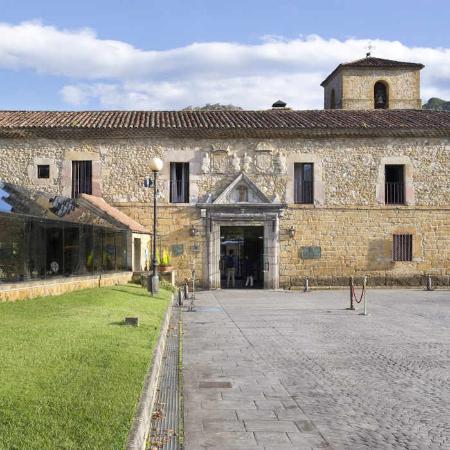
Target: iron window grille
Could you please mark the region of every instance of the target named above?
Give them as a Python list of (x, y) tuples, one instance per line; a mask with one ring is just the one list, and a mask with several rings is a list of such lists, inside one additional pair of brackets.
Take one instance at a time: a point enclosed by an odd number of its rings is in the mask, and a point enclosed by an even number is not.
[(78, 197), (81, 193), (92, 194), (92, 161), (72, 161), (72, 197), (74, 198)]
[(50, 174), (50, 166), (48, 165), (38, 165), (37, 168), (37, 177), (41, 179), (48, 179)]
[(313, 185), (314, 179), (314, 167), (313, 163), (295, 163), (294, 166), (294, 202), (301, 204), (314, 204), (314, 189)]
[(189, 203), (189, 163), (177, 162), (170, 162), (170, 203)]
[(410, 234), (393, 234), (393, 261), (412, 261), (412, 244), (413, 236)]
[(385, 165), (385, 204), (405, 204), (405, 198), (404, 175), (404, 165)]

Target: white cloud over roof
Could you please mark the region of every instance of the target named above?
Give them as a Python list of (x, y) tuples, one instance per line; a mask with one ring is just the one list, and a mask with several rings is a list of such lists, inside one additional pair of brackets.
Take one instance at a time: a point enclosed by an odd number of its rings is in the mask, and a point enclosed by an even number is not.
[(319, 84), (338, 64), (363, 57), (369, 44), (375, 47), (374, 56), (398, 60), (423, 63), (426, 67), (422, 72), (422, 96), (424, 100), (432, 96), (450, 99), (450, 49), (442, 48), (409, 47), (397, 41), (373, 40), (350, 38), (345, 40), (327, 39), (315, 35), (288, 40), (278, 37), (264, 37), (259, 44), (247, 45), (231, 42), (214, 42), (194, 43), (183, 47), (159, 51), (140, 49), (122, 41), (101, 39), (91, 29), (65, 30), (35, 22), (26, 22), (16, 25), (0, 23), (0, 69), (31, 70), (43, 74), (66, 77), (68, 81), (60, 93), (68, 107), (96, 107), (112, 109), (176, 109), (191, 105), (220, 102), (226, 104), (231, 103), (245, 108), (264, 109), (280, 97), (292, 107), (302, 109), (322, 107), (323, 91)]

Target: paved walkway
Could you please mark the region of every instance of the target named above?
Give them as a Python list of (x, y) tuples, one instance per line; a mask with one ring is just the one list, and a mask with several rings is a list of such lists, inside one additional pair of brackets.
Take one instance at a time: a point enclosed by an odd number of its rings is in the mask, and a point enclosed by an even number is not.
[(197, 311), (183, 314), (184, 328), (185, 435), (187, 450), (200, 450), (205, 448), (234, 449), (305, 449), (312, 448), (357, 449), (450, 449), (450, 291), (425, 292), (416, 290), (369, 290), (369, 316), (362, 316), (355, 312), (346, 311), (348, 296), (346, 291), (323, 291), (307, 293), (252, 291), (209, 291), (198, 294)]

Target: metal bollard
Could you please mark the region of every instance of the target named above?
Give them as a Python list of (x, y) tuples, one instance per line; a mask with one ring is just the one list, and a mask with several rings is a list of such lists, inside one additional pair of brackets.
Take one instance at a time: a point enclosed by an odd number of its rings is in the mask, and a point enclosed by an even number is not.
[(354, 279), (352, 275), (349, 279), (350, 298), (350, 307), (346, 309), (351, 310), (355, 310), (355, 308), (353, 302), (353, 295)]
[(433, 290), (432, 287), (432, 280), (431, 275), (428, 275), (427, 280), (426, 289), (427, 291), (431, 291)]
[(367, 276), (364, 276), (363, 284), (364, 296), (364, 310), (363, 314), (366, 315), (368, 315), (367, 310), (367, 301), (366, 292), (367, 280)]
[(309, 279), (310, 278), (306, 277), (304, 283), (304, 292), (308, 292), (309, 290)]

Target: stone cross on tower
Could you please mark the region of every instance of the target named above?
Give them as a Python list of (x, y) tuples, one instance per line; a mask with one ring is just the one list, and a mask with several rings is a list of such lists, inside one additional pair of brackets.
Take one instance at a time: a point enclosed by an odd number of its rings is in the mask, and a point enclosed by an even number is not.
[(367, 58), (371, 56), (372, 49), (373, 50), (375, 50), (375, 46), (373, 46), (370, 42), (369, 45), (365, 48), (367, 49), (366, 56)]

